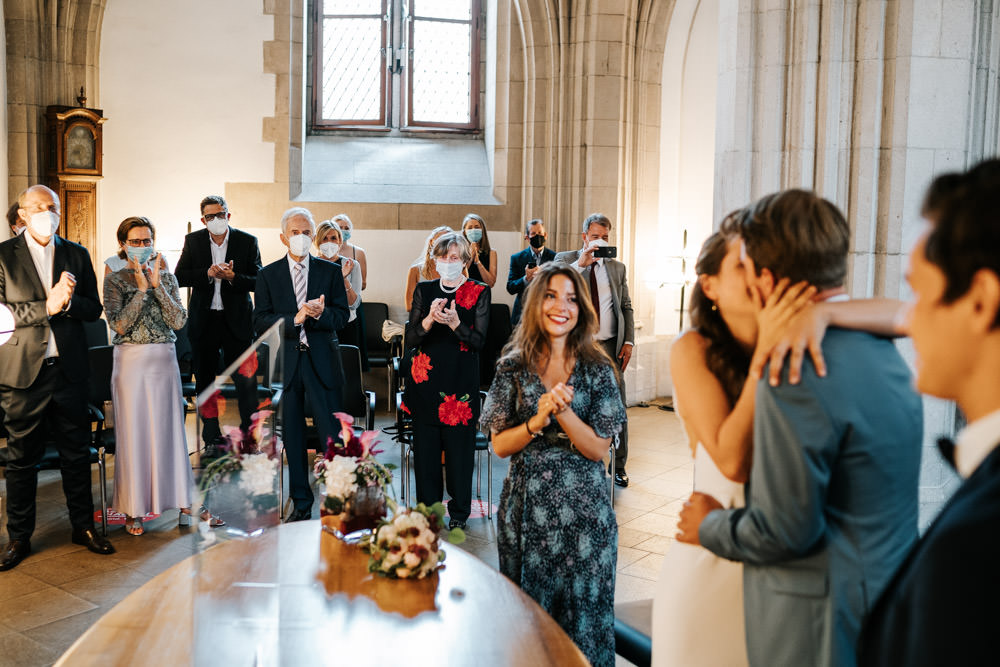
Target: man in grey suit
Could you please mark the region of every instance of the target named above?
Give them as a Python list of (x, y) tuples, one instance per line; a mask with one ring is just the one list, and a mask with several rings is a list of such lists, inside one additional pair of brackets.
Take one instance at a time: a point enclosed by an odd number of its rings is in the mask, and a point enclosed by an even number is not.
[[(744, 562), (744, 600), (748, 656), (752, 665), (855, 665), (855, 647), (862, 622), (917, 538), (917, 490), (922, 432), (921, 401), (912, 388), (910, 373), (891, 341), (862, 332), (830, 329), (821, 343), (828, 370), (822, 378), (808, 359), (803, 365), (800, 383), (771, 386), (763, 379), (756, 386), (752, 463), (745, 508), (725, 509), (712, 497), (694, 492), (682, 511), (678, 539), (693, 544), (701, 544), (719, 556)], [(816, 299), (843, 298), (849, 240), (848, 222), (833, 204), (808, 191), (790, 190), (762, 198), (735, 217), (735, 231), (742, 238), (747, 284), (767, 299), (781, 279), (809, 282), (820, 290)]]
[[(601, 213), (593, 213), (584, 220), (582, 236), (583, 246), (581, 250), (561, 252), (555, 256), (555, 261), (569, 264), (582, 274), (591, 288), (589, 294), (580, 297), (589, 299), (598, 315), (599, 330), (596, 338), (611, 358), (619, 363), (619, 370), (616, 374), (619, 384), (622, 402), (626, 405), (625, 384), (623, 374), (630, 360), (634, 344), (634, 330), (633, 313), (626, 278), (626, 268), (623, 263), (610, 257), (601, 257), (608, 252), (597, 249), (609, 247), (609, 238), (612, 224), (609, 219)], [(625, 468), (628, 452), (627, 422), (622, 428), (615, 454), (615, 485), (628, 487), (629, 479)]]

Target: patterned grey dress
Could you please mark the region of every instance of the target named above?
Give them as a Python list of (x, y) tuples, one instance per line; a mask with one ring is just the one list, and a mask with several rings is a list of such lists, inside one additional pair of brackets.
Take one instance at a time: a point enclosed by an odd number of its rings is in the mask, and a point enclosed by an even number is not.
[(184, 425), (184, 405), (174, 343), (176, 339), (174, 331), (184, 325), (188, 316), (181, 302), (176, 278), (165, 270), (160, 272), (160, 286), (141, 292), (136, 288), (131, 270), (126, 268), (107, 275), (104, 282), (104, 306), (108, 322), (114, 333), (114, 366), (112, 376), (112, 396), (115, 413), (116, 450), (113, 508), (127, 515), (141, 517), (148, 513), (161, 514), (164, 509), (190, 507), (195, 487), (188, 455)]
[[(617, 555), (617, 522), (610, 501), (603, 463), (589, 460), (576, 451), (554, 418), (542, 433), (512, 457), (508, 476), (504, 483), (498, 514), (498, 543), (500, 571), (540, 604), (559, 624), (594, 665), (614, 665), (614, 596)], [(481, 414), (481, 428), (499, 432), (524, 423), (535, 414), (539, 398), (546, 390), (537, 373), (509, 360), (501, 360)], [(614, 374), (610, 365), (578, 362), (568, 382), (575, 389), (571, 409), (602, 438), (614, 437), (627, 417)]]

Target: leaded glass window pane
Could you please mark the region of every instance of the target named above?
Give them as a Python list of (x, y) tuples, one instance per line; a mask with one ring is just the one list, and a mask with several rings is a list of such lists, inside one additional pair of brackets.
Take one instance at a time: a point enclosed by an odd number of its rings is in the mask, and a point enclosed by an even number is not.
[(452, 23), (415, 19), (413, 31), (412, 90), (412, 117), (414, 121), (441, 123), (465, 124), (470, 122), (471, 54), (471, 25), (467, 23)]
[[(382, 33), (382, 18), (323, 18), (322, 117), (326, 120), (377, 120), (381, 117)], [(348, 4), (343, 0), (339, 4)]]
[(414, 0), (414, 15), (418, 17), (429, 18), (463, 20), (467, 21), (471, 19), (471, 3), (467, 0)]
[(382, 10), (382, 0), (324, 0), (323, 4), (322, 13), (326, 14), (349, 15), (361, 15), (380, 14)]

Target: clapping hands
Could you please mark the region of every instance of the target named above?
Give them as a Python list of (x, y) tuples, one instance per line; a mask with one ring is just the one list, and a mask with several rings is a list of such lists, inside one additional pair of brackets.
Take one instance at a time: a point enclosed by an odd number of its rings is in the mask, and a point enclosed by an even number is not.
[(454, 301), (450, 302), (443, 298), (437, 298), (432, 302), (427, 316), (422, 320), (422, 324), (425, 331), (429, 331), (435, 322), (445, 325), (454, 330), (459, 326), (460, 321)]
[(137, 288), (141, 291), (145, 291), (150, 288), (155, 289), (159, 287), (160, 281), (160, 271), (163, 265), (162, 253), (158, 253), (150, 260), (152, 263), (148, 269), (130, 257), (127, 264), (134, 274)]
[(77, 282), (75, 277), (71, 272), (63, 271), (59, 281), (51, 288), (46, 301), (46, 309), (49, 316), (53, 316), (67, 308), (73, 296)]
[(294, 317), (294, 324), (301, 325), (307, 317), (311, 317), (317, 319), (321, 316), (325, 308), (325, 295), (321, 294), (319, 297), (305, 302)]
[(574, 390), (572, 386), (559, 382), (540, 397), (536, 414), (546, 420), (546, 425), (550, 422), (552, 417), (560, 414), (569, 408), (572, 402), (574, 394)]
[(233, 269), (233, 263), (232, 260), (210, 266), (208, 270), (208, 275), (210, 278), (217, 279), (215, 278), (231, 281), (235, 277), (235, 273)]

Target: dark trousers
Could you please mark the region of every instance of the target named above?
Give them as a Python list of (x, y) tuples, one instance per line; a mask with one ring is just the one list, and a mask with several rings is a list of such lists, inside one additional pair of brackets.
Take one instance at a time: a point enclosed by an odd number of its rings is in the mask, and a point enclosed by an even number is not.
[(335, 427), (333, 413), (341, 410), (340, 391), (325, 387), (316, 373), (307, 351), (297, 352), (299, 356), (298, 370), (286, 369), (294, 374), (290, 380), (286, 381), (280, 405), (285, 450), (289, 469), (289, 495), (297, 510), (306, 510), (311, 508), (314, 496), (311, 488), (305, 434), (305, 406), (308, 402), (319, 437), (321, 449), (325, 452), (326, 441), (339, 430), (339, 421)]
[(451, 499), (448, 505), (448, 512), (451, 519), (465, 522), (471, 511), (472, 482), (475, 450), (475, 425), (442, 426), (425, 424), (415, 420), (413, 424), (413, 446), (417, 501), (429, 506), (443, 499), (441, 467), (441, 452), (445, 453), (445, 474), (447, 490)]
[(48, 440), (58, 449), (63, 488), (72, 527), (79, 530), (93, 527), (93, 504), (89, 450), (89, 421), (87, 409), (87, 382), (70, 382), (61, 371), (59, 361), (52, 365), (43, 365), (34, 382), (27, 389), (5, 389), (0, 392), (0, 405), (5, 413), (4, 425), (8, 432), (8, 460), (6, 472), (6, 483), (8, 503), (8, 534), (11, 540), (28, 540), (34, 532), (36, 517), (37, 468)]
[[(618, 352), (616, 348), (617, 345), (616, 338), (612, 338), (598, 342), (612, 359), (616, 377), (619, 385), (621, 400), (623, 404), (627, 408), (625, 380), (620, 368), (620, 361), (617, 356)], [(615, 466), (618, 471), (624, 470), (627, 461), (628, 449), (628, 425), (627, 420), (623, 423), (619, 436), (618, 446), (615, 452)]]
[[(219, 371), (218, 362), (221, 349), (225, 368), (233, 363), (251, 344), (250, 339), (232, 336), (223, 311), (209, 310), (205, 318), (205, 325), (198, 338), (191, 340), (195, 375), (196, 390), (199, 395), (215, 380)], [(235, 372), (232, 376), (236, 392), (241, 426), (245, 431), (250, 428), (252, 414), (256, 411), (257, 403), (256, 390), (257, 386), (256, 377), (247, 378)], [(221, 436), (218, 418), (203, 418), (202, 438), (208, 445)]]

